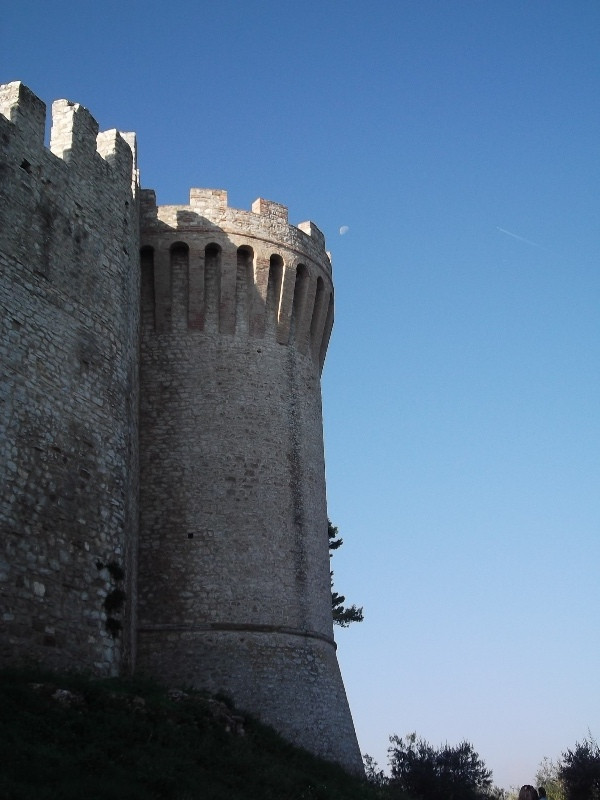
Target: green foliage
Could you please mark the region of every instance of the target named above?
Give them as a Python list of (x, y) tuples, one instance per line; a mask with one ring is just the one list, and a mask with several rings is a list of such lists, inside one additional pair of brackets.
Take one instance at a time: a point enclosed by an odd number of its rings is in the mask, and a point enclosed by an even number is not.
[(349, 775), (340, 767), (292, 746), (269, 728), (250, 718), (241, 718), (224, 703), (192, 691), (172, 692), (148, 679), (91, 679), (82, 675), (57, 675), (38, 671), (0, 670), (0, 750), (3, 759), (0, 774), (0, 799), (7, 800), (82, 800), (239, 800), (378, 800), (377, 790), (365, 781)]
[(558, 776), (563, 785), (565, 800), (600, 800), (600, 749), (597, 742), (590, 734), (587, 738), (562, 754), (562, 760), (558, 772)]
[(555, 762), (548, 758), (544, 758), (537, 770), (535, 778), (536, 786), (545, 788), (548, 800), (566, 800), (563, 786), (559, 776), (560, 764)]
[[(339, 595), (333, 588), (333, 571), (330, 571), (333, 623), (342, 627), (347, 627), (351, 622), (362, 622), (364, 618), (362, 606), (359, 608), (355, 605), (345, 608), (344, 604), (346, 599), (344, 595)], [(343, 539), (338, 537), (338, 529), (328, 519), (328, 530), (330, 557), (331, 558), (332, 551), (336, 550), (343, 545)]]
[[(389, 781), (390, 790), (396, 789), (411, 795), (417, 800), (482, 800), (491, 796), (491, 772), (466, 740), (453, 748), (446, 744), (437, 750), (414, 733), (403, 738), (396, 736), (390, 737), (391, 746), (388, 750), (391, 773)], [(393, 790), (388, 797), (396, 798)]]
[(344, 608), (345, 597), (332, 590), (332, 605), (333, 623), (342, 627), (348, 627), (350, 623), (363, 621), (364, 617), (362, 607), (358, 608), (354, 605)]
[(517, 800), (517, 796), (514, 792), (510, 791), (494, 786), (489, 793), (489, 800)]
[[(388, 777), (379, 767), (376, 761), (369, 754), (363, 754), (363, 760), (366, 779), (377, 792), (376, 797), (380, 800), (387, 800), (392, 797), (396, 798), (399, 796), (393, 793), (394, 789), (390, 788), (390, 782)], [(406, 800), (411, 800), (406, 794)]]

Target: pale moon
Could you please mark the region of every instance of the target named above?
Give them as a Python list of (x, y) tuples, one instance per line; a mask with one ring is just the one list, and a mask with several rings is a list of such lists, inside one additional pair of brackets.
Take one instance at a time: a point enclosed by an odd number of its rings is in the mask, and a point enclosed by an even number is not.
[(349, 226), (348, 226), (345, 225), (340, 227), (339, 232), (340, 235), (345, 235), (349, 230)]

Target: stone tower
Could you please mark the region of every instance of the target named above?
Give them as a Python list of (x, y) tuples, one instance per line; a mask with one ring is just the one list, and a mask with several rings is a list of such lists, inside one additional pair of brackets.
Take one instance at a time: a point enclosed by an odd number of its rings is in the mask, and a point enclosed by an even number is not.
[(238, 706), (270, 723), (293, 742), (360, 773), (361, 760), (335, 652), (332, 626), (320, 387), (320, 373), (334, 319), (331, 265), (321, 232), (311, 223), (290, 226), (284, 206), (258, 199), (249, 212), (228, 208), (226, 192), (193, 189), (188, 206), (157, 207), (153, 191), (139, 191), (133, 134), (102, 132), (87, 109), (64, 99), (53, 104), (50, 149), (44, 146), (45, 104), (16, 81), (0, 87), (0, 665), (36, 661), (53, 668), (86, 669), (105, 676), (138, 669), (170, 683), (226, 692)]
[(153, 192), (142, 191), (141, 236), (142, 300), (140, 450), (141, 489), (138, 665), (173, 682), (228, 693), (239, 707), (252, 711), (297, 743), (358, 771), (361, 761), (335, 653), (332, 624), (320, 385), (320, 373), (333, 322), (333, 292), (330, 262), (321, 232), (311, 223), (289, 226), (285, 207), (259, 198), (249, 212), (228, 208), (226, 192), (192, 188), (189, 205), (157, 207)]

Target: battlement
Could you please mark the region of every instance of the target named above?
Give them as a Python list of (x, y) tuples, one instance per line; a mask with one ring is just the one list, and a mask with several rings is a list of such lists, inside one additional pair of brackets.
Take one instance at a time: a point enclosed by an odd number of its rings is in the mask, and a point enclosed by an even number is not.
[(300, 353), (312, 356), (313, 362), (322, 368), (333, 322), (333, 290), (330, 259), (322, 232), (311, 222), (303, 222), (298, 227), (288, 224), (288, 207), (262, 198), (255, 199), (250, 211), (228, 207), (226, 190), (192, 188), (189, 206), (157, 206), (154, 191), (141, 191), (141, 232), (143, 279), (147, 301), (145, 318), (153, 321), (154, 332), (162, 334), (189, 331), (213, 331), (229, 335), (274, 338), (281, 345), (292, 344)]
[(6, 84), (0, 85), (0, 113), (15, 125), (32, 145), (41, 147), (44, 143), (46, 115), (46, 104), (40, 99), (26, 86), (20, 82), (16, 81)]
[[(52, 122), (49, 151), (65, 163), (72, 163), (84, 170), (87, 162), (92, 169), (98, 155), (117, 171), (133, 177), (137, 183), (137, 173), (135, 135), (131, 133), (123, 134), (115, 130), (99, 133), (98, 123), (84, 106), (68, 100), (56, 100), (52, 106)], [(19, 80), (0, 86), (0, 113), (15, 126), (25, 150), (32, 152), (45, 150), (44, 146), (46, 117), (46, 104)]]
[(207, 230), (215, 226), (233, 234), (240, 232), (256, 238), (282, 242), (296, 250), (307, 254), (331, 274), (331, 259), (325, 248), (325, 236), (312, 221), (304, 221), (295, 226), (288, 223), (288, 207), (259, 197), (252, 203), (250, 211), (229, 207), (227, 190), (217, 189), (191, 188), (189, 206), (173, 205), (157, 206), (155, 192), (151, 190), (141, 190), (143, 224), (151, 226), (154, 221), (175, 230)]

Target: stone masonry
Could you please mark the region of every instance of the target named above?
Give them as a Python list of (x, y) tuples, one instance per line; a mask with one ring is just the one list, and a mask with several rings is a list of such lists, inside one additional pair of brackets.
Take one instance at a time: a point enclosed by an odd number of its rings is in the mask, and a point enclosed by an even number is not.
[(290, 740), (359, 773), (363, 767), (335, 653), (331, 608), (320, 385), (320, 375), (333, 322), (333, 284), (323, 236), (313, 223), (290, 226), (285, 207), (259, 198), (248, 212), (229, 208), (225, 191), (192, 188), (189, 205), (157, 207), (153, 191), (139, 189), (133, 134), (101, 132), (86, 108), (64, 100), (53, 104), (50, 150), (44, 148), (45, 105), (17, 81), (0, 87), (0, 663), (38, 662), (55, 668), (83, 668), (107, 675), (140, 670), (173, 684), (226, 692), (238, 706), (273, 725)]

